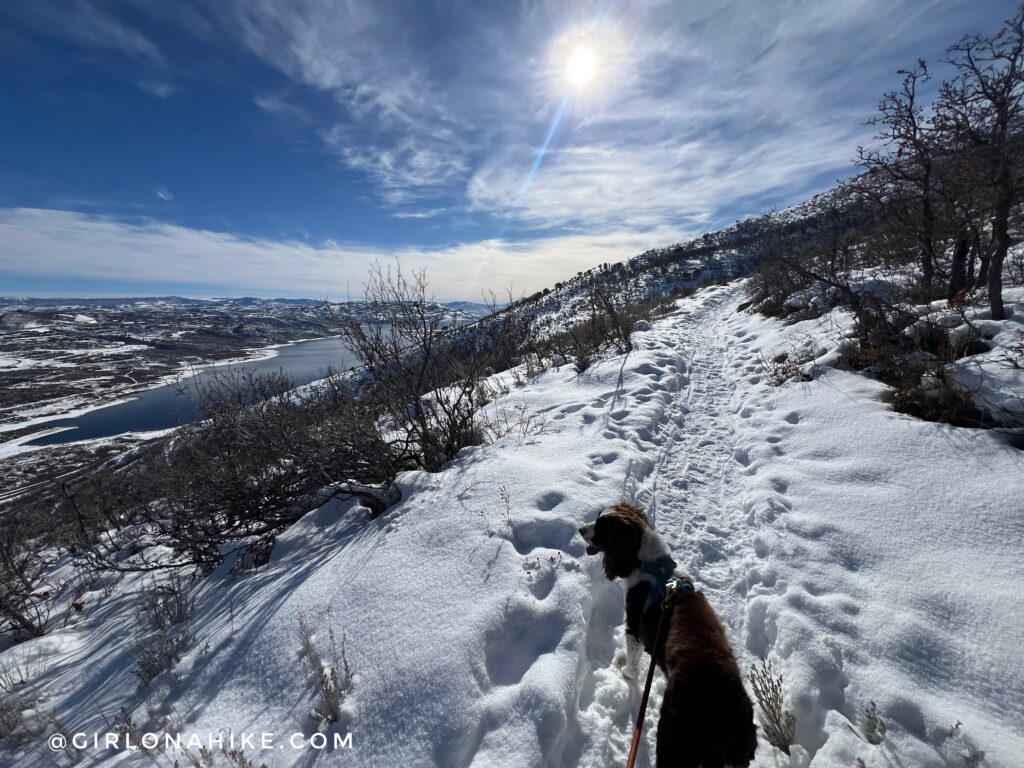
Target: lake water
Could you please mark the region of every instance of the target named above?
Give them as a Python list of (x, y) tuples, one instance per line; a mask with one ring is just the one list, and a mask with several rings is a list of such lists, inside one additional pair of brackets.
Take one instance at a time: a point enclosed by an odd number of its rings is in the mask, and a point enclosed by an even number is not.
[[(42, 424), (41, 428), (71, 427), (60, 432), (40, 437), (24, 444), (36, 446), (62, 444), (82, 440), (114, 436), (128, 432), (142, 432), (172, 428), (195, 420), (198, 416), (189, 397), (181, 395), (175, 385), (165, 385), (142, 391), (131, 396), (130, 400), (72, 417), (48, 421)], [(267, 373), (284, 371), (298, 386), (323, 377), (329, 367), (337, 370), (346, 369), (356, 364), (354, 357), (337, 337), (299, 342), (279, 348), (277, 356), (267, 359), (218, 366), (196, 374), (200, 378), (216, 373), (248, 369)]]

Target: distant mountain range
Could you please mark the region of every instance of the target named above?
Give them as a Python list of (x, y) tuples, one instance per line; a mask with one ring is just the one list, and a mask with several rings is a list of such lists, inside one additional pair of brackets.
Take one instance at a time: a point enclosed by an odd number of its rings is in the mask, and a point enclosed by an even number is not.
[[(34, 297), (0, 296), (0, 305), (41, 308), (63, 309), (97, 307), (131, 307), (161, 305), (180, 305), (218, 307), (232, 307), (317, 306), (324, 304), (324, 300), (296, 298), (263, 298), (253, 297), (221, 298), (215, 297), (207, 299), (172, 296), (116, 297), (98, 298), (64, 297)], [(483, 303), (463, 301), (438, 302), (438, 305), (474, 316), (484, 316), (491, 313), (491, 307)], [(361, 301), (329, 302), (332, 306), (361, 305)], [(497, 306), (502, 309), (504, 303)]]

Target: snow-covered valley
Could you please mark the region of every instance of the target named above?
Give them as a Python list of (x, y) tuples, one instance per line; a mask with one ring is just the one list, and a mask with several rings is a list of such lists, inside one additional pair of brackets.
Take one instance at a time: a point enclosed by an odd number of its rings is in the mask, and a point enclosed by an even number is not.
[[(791, 757), (761, 740), (755, 766), (815, 766), (1016, 766), (1024, 753), (1024, 672), (1018, 656), (1024, 628), (1021, 616), (1024, 456), (995, 433), (926, 422), (888, 410), (881, 383), (834, 365), (849, 321), (838, 311), (790, 326), (736, 309), (746, 299), (741, 282), (702, 289), (634, 336), (635, 350), (577, 373), (568, 365), (549, 369), (524, 386), (510, 388), (489, 407), (529, 416), (491, 445), (466, 448), (445, 472), (401, 474), (402, 501), (374, 520), (353, 501), (329, 501), (279, 536), (269, 563), (254, 573), (232, 573), (230, 560), (200, 582), (182, 660), (144, 687), (132, 672), (139, 597), (154, 577), (137, 574), (94, 586), (66, 627), (7, 649), (0, 658), (6, 670), (23, 670), (25, 696), (37, 702), (23, 717), (41, 725), (38, 737), (0, 754), (5, 765), (170, 764), (191, 759), (180, 749), (123, 752), (94, 746), (51, 752), (46, 736), (102, 733), (117, 729), (199, 737), (273, 733), (268, 748), (244, 748), (254, 765), (465, 766), (608, 766), (624, 764), (643, 683), (625, 680), (612, 660), (623, 641), (623, 586), (605, 580), (598, 558), (588, 558), (576, 528), (622, 498), (641, 505), (723, 618), (744, 671), (764, 657), (783, 675), (787, 706), (797, 717)], [(351, 743), (332, 749), (309, 746), (317, 693), (301, 654), (300, 618), (324, 652), (332, 630), (354, 677), (331, 733), (351, 734)], [(804, 368), (812, 380), (771, 387), (760, 360), (808, 343), (815, 352)], [(638, 765), (653, 766), (654, 734), (664, 681), (657, 674)], [(889, 731), (880, 746), (863, 739), (864, 711), (873, 700)], [(237, 751), (213, 751), (209, 765), (240, 765)]]

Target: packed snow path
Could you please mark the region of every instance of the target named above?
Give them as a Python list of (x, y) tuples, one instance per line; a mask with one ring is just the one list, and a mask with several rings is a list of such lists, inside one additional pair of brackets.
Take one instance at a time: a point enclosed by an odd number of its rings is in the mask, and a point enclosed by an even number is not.
[[(958, 765), (987, 756), (992, 766), (1024, 751), (1015, 725), (1024, 722), (1020, 666), (1007, 636), (1021, 638), (1021, 623), (1009, 614), (1007, 581), (1021, 585), (1020, 553), (1024, 526), (1017, 511), (1024, 475), (1022, 457), (992, 435), (920, 422), (885, 410), (879, 384), (848, 374), (844, 390), (828, 380), (842, 323), (811, 322), (787, 329), (737, 312), (740, 295), (733, 289), (713, 289), (701, 302), (689, 303), (643, 336), (642, 348), (655, 356), (650, 385), (623, 396), (637, 400), (660, 396), (666, 406), (651, 423), (604, 431), (605, 439), (631, 442), (635, 451), (622, 493), (649, 511), (653, 522), (725, 621), (744, 667), (768, 657), (784, 672), (798, 729), (791, 763), (823, 765), (890, 759), (892, 745), (872, 746), (855, 734), (870, 700), (887, 699), (881, 710), (903, 757), (916, 765)], [(589, 739), (580, 765), (622, 764), (639, 700), (639, 683), (625, 681), (608, 662), (608, 631), (622, 645), (621, 591), (607, 588), (597, 575), (589, 621), (588, 662), (581, 679), (580, 716)], [(790, 383), (780, 390), (766, 388), (761, 359), (801, 348), (821, 360), (810, 367), (821, 383)], [(639, 765), (651, 763), (663, 682), (659, 673), (654, 686)], [(757, 764), (774, 765), (783, 755), (762, 742)], [(976, 550), (981, 574), (961, 559), (961, 549)], [(795, 514), (789, 486), (796, 484), (804, 497)], [(967, 442), (954, 451), (946, 441), (959, 437)], [(860, 668), (853, 684), (846, 664)], [(969, 728), (958, 711), (974, 714)], [(956, 471), (958, 461), (969, 461), (971, 469)], [(948, 632), (949, 621), (967, 631)], [(957, 592), (971, 584), (971, 598)]]
[[(142, 732), (156, 732), (159, 717), (183, 735), (272, 733), (273, 749), (246, 754), (254, 763), (272, 766), (608, 768), (623, 765), (643, 683), (624, 679), (614, 659), (623, 642), (623, 587), (604, 578), (598, 557), (587, 557), (576, 528), (621, 498), (641, 504), (724, 620), (743, 668), (769, 657), (785, 678), (786, 705), (798, 718), (791, 759), (762, 741), (756, 767), (835, 768), (898, 766), (1016, 768), (1024, 751), (1024, 617), (1024, 522), (1020, 514), (1024, 456), (990, 433), (927, 423), (888, 410), (882, 384), (835, 367), (836, 349), (850, 322), (842, 313), (789, 326), (738, 310), (744, 290), (735, 284), (702, 290), (634, 336), (635, 351), (576, 374), (569, 365), (547, 371), (520, 389), (503, 373), (510, 390), (491, 406), (506, 434), (490, 445), (468, 448), (441, 473), (408, 472), (398, 479), (403, 501), (373, 521), (351, 501), (331, 501), (280, 535), (268, 564), (255, 573), (233, 573), (229, 561), (199, 583), (190, 641), (175, 667), (144, 687), (132, 673), (134, 642), (140, 637), (139, 594), (152, 577), (138, 575), (91, 586), (67, 626), (3, 652), (1, 662), (32, 670), (31, 689), (67, 732), (104, 733), (122, 708)], [(355, 679), (334, 732), (352, 734), (351, 750), (290, 749), (287, 734), (311, 735), (310, 710), (320, 702), (299, 647), (298, 617), (306, 620), (322, 655), (329, 656), (329, 628), (342, 637)], [(150, 757), (89, 750), (53, 756), (42, 737), (13, 749), (0, 742), (0, 764), (38, 766), (87, 764), (150, 765)], [(813, 381), (768, 387), (760, 360), (796, 348), (809, 355)], [(663, 679), (657, 674), (638, 766), (650, 768)], [(885, 742), (872, 746), (856, 734), (871, 700), (889, 725)]]
[[(754, 549), (752, 520), (742, 510), (736, 498), (735, 475), (738, 468), (750, 463), (745, 451), (736, 448), (736, 379), (750, 371), (732, 361), (728, 338), (721, 333), (736, 310), (733, 291), (718, 291), (696, 307), (676, 310), (672, 321), (660, 322), (655, 330), (644, 335), (643, 348), (652, 352), (658, 366), (647, 372), (652, 384), (629, 393), (633, 399), (660, 397), (665, 407), (649, 427), (641, 427), (631, 434), (610, 429), (605, 438), (630, 440), (642, 455), (627, 476), (622, 495), (647, 510), (654, 525), (669, 544), (677, 560), (686, 566), (736, 636), (741, 637), (745, 622), (746, 602), (734, 587), (744, 579)], [(593, 660), (600, 666), (589, 674), (582, 689), (608, 689), (580, 699), (587, 733), (596, 735), (583, 764), (623, 764), (628, 752), (631, 726), (639, 704), (639, 684), (625, 681), (614, 668), (602, 667), (603, 655)], [(615, 642), (620, 648), (624, 640), (621, 616), (622, 593), (597, 584), (590, 632), (600, 630), (603, 616), (615, 616)], [(653, 763), (654, 738), (665, 680), (659, 673), (652, 691), (639, 765)], [(645, 657), (641, 670), (645, 672), (650, 657)]]

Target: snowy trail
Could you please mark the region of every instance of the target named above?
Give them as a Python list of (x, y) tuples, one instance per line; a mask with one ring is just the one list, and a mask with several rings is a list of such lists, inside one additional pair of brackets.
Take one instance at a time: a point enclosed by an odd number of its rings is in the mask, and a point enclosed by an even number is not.
[[(645, 398), (660, 397), (665, 407), (650, 426), (638, 428), (633, 436), (614, 429), (605, 433), (606, 438), (629, 440), (641, 453), (630, 465), (623, 495), (649, 511), (652, 522), (669, 544), (677, 560), (686, 566), (728, 625), (735, 643), (742, 635), (747, 611), (742, 588), (749, 559), (753, 558), (753, 534), (750, 520), (737, 503), (735, 489), (737, 469), (749, 462), (745, 453), (736, 448), (736, 371), (743, 363), (734, 363), (723, 329), (734, 312), (738, 293), (734, 288), (714, 290), (700, 306), (678, 310), (643, 339), (643, 350), (653, 353), (659, 369), (650, 371), (653, 385), (629, 392), (629, 397), (645, 402)], [(621, 762), (627, 753), (632, 721), (639, 703), (639, 682), (629, 682), (605, 669), (596, 669), (586, 686), (606, 686), (581, 717), (590, 724), (611, 723), (614, 734), (608, 744), (590, 744), (593, 760), (583, 759), (581, 765), (603, 765), (601, 758)], [(652, 765), (657, 718), (665, 681), (659, 673), (655, 678), (638, 765)], [(605, 601), (622, 599), (620, 593), (596, 583), (593, 623), (615, 612)], [(623, 645), (622, 621), (614, 632), (616, 647)], [(602, 738), (607, 730), (593, 727), (587, 731)], [(656, 385), (661, 393), (649, 391)]]
[[(737, 285), (703, 291), (638, 338), (640, 352), (655, 362), (634, 367), (651, 382), (622, 393), (602, 437), (632, 449), (622, 495), (648, 510), (655, 525), (724, 620), (743, 670), (768, 657), (784, 675), (788, 706), (798, 718), (790, 766), (911, 764), (924, 766), (1013, 765), (1024, 749), (1019, 727), (1024, 721), (1024, 673), (1016, 659), (1022, 633), (1013, 603), (1024, 583), (1020, 559), (1024, 525), (1018, 513), (1024, 459), (994, 434), (931, 424), (891, 412), (883, 402), (884, 386), (865, 377), (834, 370), (834, 348), (849, 321), (829, 317), (788, 326), (737, 311), (743, 292)], [(592, 570), (592, 601), (578, 707), (584, 745), (578, 765), (593, 768), (624, 762), (642, 683), (624, 680), (612, 660), (623, 642), (622, 592)], [(813, 343), (814, 382), (767, 387), (760, 359)], [(638, 764), (651, 766), (664, 679), (656, 674)], [(875, 747), (856, 734), (868, 704), (875, 699), (891, 731), (885, 743)], [(783, 755), (762, 741), (755, 766), (776, 766)], [(615, 417), (654, 398), (664, 406), (637, 418)]]

